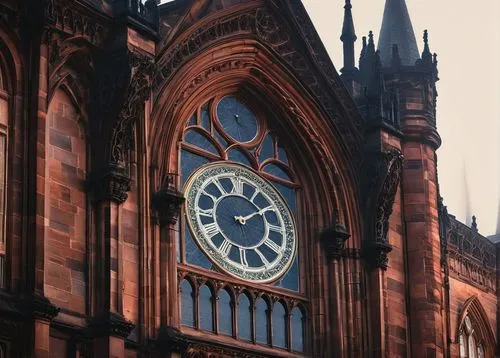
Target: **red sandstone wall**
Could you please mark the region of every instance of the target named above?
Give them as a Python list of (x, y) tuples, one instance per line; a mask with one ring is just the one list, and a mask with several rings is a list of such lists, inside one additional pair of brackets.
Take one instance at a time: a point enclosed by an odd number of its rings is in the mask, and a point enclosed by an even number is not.
[(46, 225), (45, 260), (45, 295), (56, 305), (62, 308), (80, 313), (86, 313), (86, 280), (85, 276), (86, 264), (86, 205), (85, 184), (87, 165), (85, 134), (79, 122), (79, 116), (69, 97), (61, 90), (57, 90), (50, 104), (47, 119), (47, 135), (46, 144), (47, 152), (46, 175), (46, 217), (50, 219)]

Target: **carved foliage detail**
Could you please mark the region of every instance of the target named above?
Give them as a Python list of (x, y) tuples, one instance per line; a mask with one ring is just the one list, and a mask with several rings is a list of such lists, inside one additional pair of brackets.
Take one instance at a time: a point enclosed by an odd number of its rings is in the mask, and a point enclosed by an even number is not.
[(179, 215), (181, 206), (185, 200), (182, 193), (177, 190), (173, 182), (173, 177), (169, 175), (167, 187), (155, 193), (152, 198), (152, 203), (153, 207), (158, 215), (158, 219), (162, 225), (173, 225), (177, 222)]
[(126, 160), (126, 155), (131, 139), (133, 121), (137, 120), (143, 110), (143, 105), (150, 95), (150, 80), (154, 70), (154, 62), (147, 56), (134, 52), (130, 52), (130, 62), (131, 80), (122, 103), (122, 107), (119, 113), (118, 120), (112, 131), (110, 151), (110, 158), (111, 162), (123, 166)]
[(388, 259), (387, 254), (393, 249), (388, 241), (387, 235), (389, 227), (389, 218), (391, 214), (398, 186), (400, 182), (402, 170), (403, 157), (399, 150), (393, 149), (377, 154), (378, 158), (373, 158), (371, 167), (365, 174), (368, 178), (365, 190), (365, 197), (367, 198), (366, 215), (369, 218), (368, 223), (372, 223), (367, 229), (368, 240), (365, 245), (365, 257), (372, 267), (386, 269), (388, 264)]

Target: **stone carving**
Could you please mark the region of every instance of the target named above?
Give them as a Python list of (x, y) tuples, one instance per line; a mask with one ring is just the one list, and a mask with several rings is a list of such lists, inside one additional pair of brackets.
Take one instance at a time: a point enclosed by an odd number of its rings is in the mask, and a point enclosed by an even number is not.
[(82, 10), (81, 5), (77, 2), (61, 0), (51, 0), (46, 2), (45, 9), (45, 14), (46, 18), (53, 28), (63, 33), (68, 37), (81, 38), (90, 43), (96, 46), (101, 46), (103, 43), (107, 34), (107, 21), (97, 16), (87, 16), (86, 12)]
[(469, 227), (457, 221), (453, 216), (448, 215), (449, 227), (446, 238), (446, 259), (449, 270), (450, 276), (473, 285), (488, 292), (496, 292), (496, 250), (494, 244)]
[(126, 201), (128, 195), (127, 193), (130, 189), (130, 178), (121, 167), (110, 165), (92, 173), (89, 183), (92, 190), (94, 200), (99, 201), (111, 201), (120, 204)]
[[(319, 72), (315, 65), (311, 66), (306, 54), (300, 53), (292, 42), (289, 32), (275, 17), (271, 12), (263, 8), (258, 8), (241, 13), (235, 13), (230, 16), (208, 23), (194, 31), (181, 42), (172, 46), (171, 50), (167, 49), (159, 62), (159, 69), (155, 76), (154, 87), (156, 95), (160, 93), (162, 88), (182, 65), (190, 58), (199, 53), (209, 45), (232, 34), (246, 33), (251, 36), (255, 36), (279, 54), (280, 58), (290, 66), (302, 81), (315, 96), (330, 120), (334, 122), (341, 135), (345, 140), (353, 155), (360, 155), (360, 131), (356, 128), (362, 125), (354, 126), (349, 122), (356, 119), (355, 110), (351, 111), (352, 117), (339, 113), (339, 106), (333, 96), (331, 86), (337, 86), (339, 91), (344, 91), (343, 87), (338, 87), (337, 81), (326, 83), (323, 79), (323, 73)], [(332, 72), (330, 77), (337, 78), (336, 74)], [(349, 101), (346, 96), (345, 100)]]
[(125, 319), (122, 315), (113, 312), (109, 312), (93, 318), (89, 321), (88, 327), (89, 335), (94, 337), (111, 335), (112, 336), (116, 336), (120, 338), (127, 338), (135, 326), (133, 323)]
[[(372, 267), (386, 269), (388, 264), (388, 259), (387, 254), (393, 249), (388, 242), (387, 235), (389, 227), (389, 218), (392, 213), (392, 208), (399, 183), (401, 178), (403, 158), (399, 150), (393, 149), (375, 155), (379, 158), (372, 158), (371, 167), (365, 174), (369, 178), (368, 183), (365, 187), (365, 197), (370, 198), (366, 207), (366, 214), (372, 224), (368, 226), (367, 234), (369, 238), (365, 243), (364, 251), (366, 260)], [(377, 212), (374, 217), (372, 212)]]
[(320, 237), (325, 249), (327, 256), (330, 260), (339, 260), (342, 256), (343, 258), (345, 242), (350, 236), (345, 227), (339, 223), (335, 220), (334, 224), (326, 229), (322, 232)]
[(122, 107), (119, 113), (118, 120), (112, 132), (110, 152), (110, 161), (119, 165), (124, 165), (131, 140), (132, 128), (133, 121), (138, 119), (142, 112), (144, 103), (150, 95), (150, 81), (154, 68), (154, 62), (147, 56), (134, 52), (130, 52), (130, 62), (131, 80), (124, 98)]
[(167, 187), (155, 193), (152, 198), (152, 203), (153, 207), (158, 215), (158, 219), (162, 225), (175, 225), (178, 219), (180, 211), (181, 206), (185, 200), (183, 194), (176, 189), (174, 183), (174, 177), (170, 175), (167, 181)]

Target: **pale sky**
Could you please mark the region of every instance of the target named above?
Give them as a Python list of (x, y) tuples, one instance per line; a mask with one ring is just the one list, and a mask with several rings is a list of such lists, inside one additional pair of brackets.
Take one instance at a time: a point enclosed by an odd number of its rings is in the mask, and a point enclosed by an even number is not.
[[(459, 220), (466, 222), (467, 203), (466, 182), (469, 189), (470, 207), (469, 212), (476, 215), (479, 231), (484, 235), (490, 235), (495, 233), (500, 200), (500, 10), (500, 0), (485, 0), (478, 2), (467, 0), (406, 0), (419, 46), (421, 52), (423, 30), (428, 28), (431, 51), (438, 54), (439, 68), (437, 124), (443, 143), (438, 152), (438, 171), (441, 193), (450, 213), (456, 215)], [(342, 69), (342, 46), (339, 38), (341, 32), (344, 0), (302, 0), (337, 70)], [(373, 30), (377, 41), (384, 9), (385, 0), (351, 0), (356, 31), (358, 37), (356, 58), (358, 59), (362, 36), (367, 35), (369, 30)]]

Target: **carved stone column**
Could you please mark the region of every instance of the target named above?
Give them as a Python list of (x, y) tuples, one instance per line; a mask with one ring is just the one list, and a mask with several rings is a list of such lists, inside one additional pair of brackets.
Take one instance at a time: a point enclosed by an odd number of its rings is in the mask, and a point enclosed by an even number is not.
[(95, 273), (93, 279), (93, 317), (90, 321), (88, 327), (90, 335), (93, 339), (93, 352), (95, 357), (124, 357), (124, 341), (134, 327), (134, 324), (128, 321), (123, 317), (121, 292), (123, 283), (120, 279), (122, 267), (122, 261), (120, 255), (119, 215), (120, 205), (127, 199), (127, 193), (130, 189), (130, 180), (122, 168), (115, 166), (110, 166), (92, 174), (92, 192), (95, 203), (96, 232), (95, 253)]
[(343, 315), (342, 308), (341, 286), (343, 282), (340, 272), (339, 262), (344, 254), (345, 242), (350, 236), (345, 227), (336, 221), (333, 225), (323, 230), (320, 237), (322, 243), (328, 260), (328, 264), (330, 299), (329, 303), (331, 315), (331, 324), (333, 336), (333, 342), (329, 345), (334, 350), (329, 353), (336, 357), (343, 357), (345, 353), (344, 344), (344, 331), (342, 315)]
[(180, 234), (176, 225), (179, 216), (180, 208), (184, 201), (183, 194), (175, 188), (173, 177), (169, 175), (167, 186), (152, 195), (153, 213), (160, 227), (160, 305), (161, 309), (160, 316), (161, 325), (177, 326), (179, 322), (178, 305), (177, 276), (176, 271), (177, 254), (176, 245), (176, 239)]

